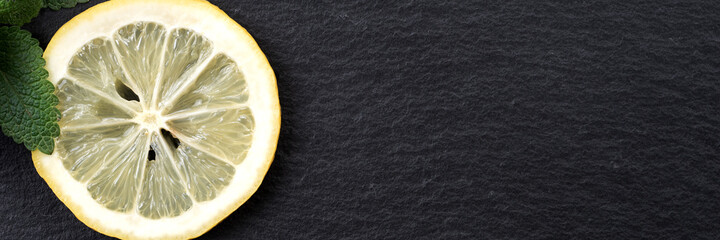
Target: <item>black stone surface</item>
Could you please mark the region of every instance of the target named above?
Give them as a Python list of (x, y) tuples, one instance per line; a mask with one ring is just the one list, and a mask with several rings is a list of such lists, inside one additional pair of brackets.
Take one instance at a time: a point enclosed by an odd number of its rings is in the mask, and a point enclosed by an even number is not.
[[(276, 72), (282, 112), (282, 128), (276, 158), (259, 190), (248, 202), (200, 239), (676, 239), (720, 239), (720, 110), (720, 4), (716, 1), (449, 1), (212, 1), (253, 34)], [(0, 239), (99, 239), (104, 237), (78, 221), (35, 172), (29, 152), (8, 138), (0, 136)], [(43, 10), (37, 19), (25, 26), (45, 46), (59, 27), (75, 15), (101, 1), (96, 1), (60, 11)]]

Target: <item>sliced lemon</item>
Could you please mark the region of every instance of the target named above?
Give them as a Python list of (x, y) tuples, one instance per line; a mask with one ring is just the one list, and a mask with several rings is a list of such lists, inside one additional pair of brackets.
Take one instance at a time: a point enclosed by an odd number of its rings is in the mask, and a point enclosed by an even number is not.
[(62, 27), (51, 40), (44, 54), (50, 81), (55, 84), (60, 102), (58, 107), (63, 116), (59, 123), (61, 130), (53, 155), (46, 155), (36, 151), (32, 154), (35, 167), (54, 192), (83, 223), (100, 232), (114, 237), (140, 239), (175, 238), (189, 238), (201, 235), (236, 209), (257, 190), (274, 156), (279, 130), (279, 104), (274, 74), (266, 58), (250, 35), (222, 11), (208, 2), (200, 0), (115, 0), (99, 4), (78, 15)]

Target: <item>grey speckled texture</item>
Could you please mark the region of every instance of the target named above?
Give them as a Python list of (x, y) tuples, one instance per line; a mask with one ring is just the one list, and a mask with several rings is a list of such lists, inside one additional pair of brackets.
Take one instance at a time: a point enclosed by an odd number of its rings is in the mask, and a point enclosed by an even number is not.
[[(564, 1), (560, 4), (542, 1), (367, 1), (352, 3), (304, 1), (212, 1), (250, 31), (266, 54), (277, 75), (283, 118), (277, 156), (262, 186), (249, 202), (201, 238), (206, 239), (595, 239), (659, 238), (720, 239), (720, 109), (720, 5), (715, 1), (633, 1), (629, 3), (606, 3), (602, 1)], [(22, 239), (93, 239), (101, 236), (75, 219), (36, 173), (26, 149), (0, 136), (0, 238)], [(37, 19), (26, 27), (45, 45), (63, 23), (96, 2), (56, 12), (44, 10)]]

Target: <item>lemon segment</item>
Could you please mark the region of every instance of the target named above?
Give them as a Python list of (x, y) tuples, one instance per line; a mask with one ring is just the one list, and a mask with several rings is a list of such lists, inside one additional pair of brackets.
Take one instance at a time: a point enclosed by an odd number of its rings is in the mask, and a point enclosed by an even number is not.
[(162, 76), (158, 84), (160, 84), (159, 91), (156, 95), (160, 95), (153, 100), (160, 108), (164, 108), (171, 103), (171, 97), (177, 94), (183, 83), (189, 83), (191, 75), (196, 72), (199, 65), (207, 60), (212, 52), (212, 44), (204, 37), (191, 30), (181, 28), (179, 29), (174, 29), (169, 35), (167, 44)]
[[(252, 142), (252, 137), (254, 126), (250, 109), (242, 108), (216, 111), (194, 115), (185, 118), (168, 121), (169, 129), (177, 131), (177, 135), (179, 139), (198, 150), (211, 155), (219, 159), (223, 159), (234, 164), (238, 164), (243, 160)], [(235, 129), (235, 131), (227, 131), (227, 129)], [(232, 142), (235, 144), (223, 144), (228, 142)]]
[(182, 183), (180, 176), (174, 166), (177, 163), (172, 159), (172, 153), (164, 140), (157, 133), (153, 133), (151, 146), (156, 154), (156, 159), (147, 163), (144, 178), (146, 181), (142, 182), (142, 191), (139, 197), (138, 204), (138, 211), (140, 215), (154, 219), (165, 217), (173, 217), (179, 215), (184, 212), (192, 206), (193, 202)]
[(186, 186), (188, 191), (195, 200), (200, 202), (214, 199), (231, 181), (235, 173), (235, 168), (230, 164), (226, 162), (209, 155), (202, 151), (197, 150), (186, 145), (182, 145), (178, 150), (177, 155), (178, 167), (185, 180)]
[(127, 145), (128, 137), (139, 134), (138, 126), (130, 123), (122, 123), (122, 124), (93, 127), (89, 129), (84, 128), (72, 129), (64, 129), (60, 136), (64, 141), (59, 142), (56, 149), (63, 160), (63, 166), (67, 169), (74, 179), (80, 182), (85, 182), (91, 179), (101, 167), (105, 165), (105, 161), (98, 161), (98, 159), (112, 159), (122, 151), (123, 147)]
[(138, 22), (121, 27), (114, 35), (113, 33), (114, 53), (120, 60), (120, 65), (123, 69), (128, 79), (127, 81), (130, 88), (134, 89), (145, 109), (149, 108), (151, 101), (156, 78), (158, 74), (160, 64), (163, 51), (162, 44), (166, 35), (166, 31), (165, 27), (157, 23), (151, 22)]

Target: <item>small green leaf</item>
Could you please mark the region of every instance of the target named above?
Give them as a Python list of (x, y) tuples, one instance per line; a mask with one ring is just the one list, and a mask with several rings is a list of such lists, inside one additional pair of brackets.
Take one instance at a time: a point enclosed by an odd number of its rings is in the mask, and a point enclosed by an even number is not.
[(37, 149), (46, 154), (51, 154), (54, 149), (54, 138), (59, 137), (60, 131), (57, 122), (61, 116), (59, 111), (55, 106), (59, 103), (58, 99), (54, 94), (55, 86), (47, 80), (48, 72), (44, 69), (45, 61), (42, 57), (42, 50), (37, 39), (32, 38), (31, 33), (15, 26), (11, 27), (0, 27), (0, 126), (4, 134), (13, 138), (15, 142), (23, 144), (31, 151)]
[(36, 17), (44, 4), (43, 0), (0, 0), (0, 24), (21, 25), (30, 22), (32, 18)]
[(58, 10), (61, 8), (70, 8), (74, 7), (77, 3), (85, 3), (89, 1), (90, 0), (44, 0), (44, 7), (47, 7), (53, 10)]

